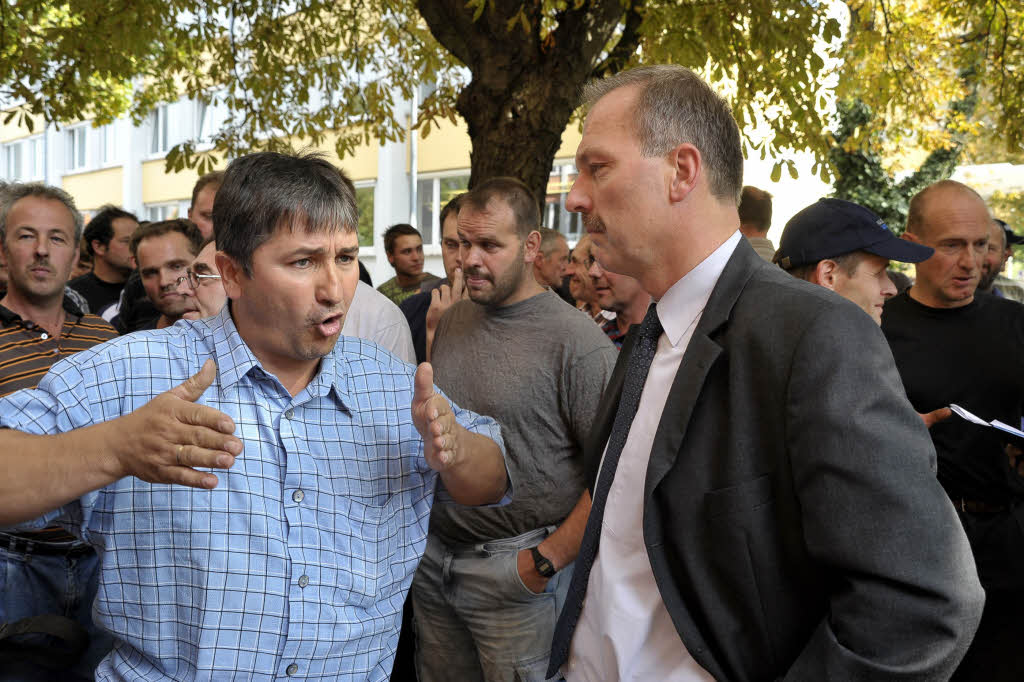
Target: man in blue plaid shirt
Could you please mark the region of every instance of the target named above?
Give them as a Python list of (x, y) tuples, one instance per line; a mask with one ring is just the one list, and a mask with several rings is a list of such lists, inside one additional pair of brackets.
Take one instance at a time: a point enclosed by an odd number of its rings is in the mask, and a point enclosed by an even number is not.
[(268, 680), (292, 676), (324, 680), (387, 680), (391, 670), (405, 596), (423, 549), (436, 482), (438, 497), (469, 505), (500, 503), (509, 487), (499, 429), (493, 420), (456, 408), (434, 390), (430, 365), (413, 369), (370, 342), (338, 336), (358, 276), (355, 198), (349, 182), (320, 157), (262, 153), (236, 159), (229, 167), (214, 206), (218, 264), (230, 302), (217, 316), (123, 337), (58, 363), (34, 390), (17, 392), (0, 402), (0, 453), (0, 524), (36, 528), (57, 521), (97, 547), (103, 562), (94, 620), (119, 642), (97, 670), (99, 680)]

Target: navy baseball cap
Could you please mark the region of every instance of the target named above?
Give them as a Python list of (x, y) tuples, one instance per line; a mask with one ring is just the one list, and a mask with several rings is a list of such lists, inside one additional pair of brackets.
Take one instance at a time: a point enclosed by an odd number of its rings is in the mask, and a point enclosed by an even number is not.
[(995, 222), (999, 224), (1005, 232), (1007, 246), (1014, 246), (1024, 243), (1024, 237), (1018, 236), (1010, 227), (1006, 222), (996, 217)]
[(787, 223), (782, 234), (779, 247), (772, 261), (787, 270), (856, 251), (864, 251), (895, 261), (917, 263), (929, 259), (934, 249), (896, 237), (880, 217), (868, 209), (855, 203), (839, 199), (824, 198), (796, 213)]

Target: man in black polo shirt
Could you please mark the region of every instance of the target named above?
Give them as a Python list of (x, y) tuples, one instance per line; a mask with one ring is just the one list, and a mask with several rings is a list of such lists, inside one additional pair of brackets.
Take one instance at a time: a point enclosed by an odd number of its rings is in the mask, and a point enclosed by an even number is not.
[(139, 223), (133, 214), (113, 206), (104, 206), (90, 221), (83, 232), (88, 252), (92, 257), (93, 265), (92, 271), (68, 282), (70, 287), (86, 298), (90, 312), (103, 316), (107, 309), (117, 304), (126, 281), (134, 268), (130, 246), (131, 237)]
[[(0, 396), (25, 388), (33, 388), (54, 362), (117, 336), (116, 331), (100, 317), (82, 313), (64, 296), (64, 286), (76, 257), (83, 221), (72, 200), (63, 190), (38, 184), (11, 185), (0, 200), (0, 246), (9, 271), (9, 287), (0, 302)], [(92, 679), (92, 671), (111, 646), (109, 637), (92, 626), (90, 612), (97, 588), (97, 555), (89, 546), (78, 541), (59, 527), (34, 532), (0, 533), (0, 569), (5, 577), (0, 590), (0, 622), (25, 628), (26, 634), (12, 634), (7, 629), (0, 631), (0, 676), (4, 679)], [(42, 633), (61, 633), (90, 642), (87, 651), (76, 661), (59, 659), (52, 646), (42, 650), (32, 648)]]
[[(923, 190), (911, 200), (905, 239), (935, 248), (934, 256), (916, 265), (917, 276), (912, 288), (885, 303), (881, 327), (888, 340), (909, 399), (919, 413), (957, 404), (987, 421), (995, 419), (1019, 427), (1024, 401), (1024, 308), (1020, 304), (976, 291), (989, 238), (991, 218), (983, 199), (967, 185), (944, 180)], [(1019, 681), (1024, 670), (1024, 514), (1024, 479), (1015, 467), (1014, 451), (999, 431), (953, 418), (934, 425), (930, 431), (938, 456), (938, 478), (955, 506), (972, 546), (980, 579), (987, 595), (980, 629), (953, 680)]]

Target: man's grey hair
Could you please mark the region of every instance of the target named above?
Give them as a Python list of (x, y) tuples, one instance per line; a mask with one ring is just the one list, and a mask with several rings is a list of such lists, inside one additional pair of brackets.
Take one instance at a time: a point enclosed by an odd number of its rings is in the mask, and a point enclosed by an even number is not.
[(559, 241), (567, 241), (564, 235), (560, 231), (545, 227), (539, 227), (538, 230), (541, 236), (540, 251), (546, 259), (552, 253)]
[(72, 197), (62, 189), (41, 183), (36, 182), (32, 183), (15, 183), (6, 185), (0, 193), (0, 240), (4, 240), (6, 236), (7, 222), (11, 209), (17, 201), (29, 197), (59, 201), (67, 208), (73, 220), (75, 231), (74, 240), (76, 244), (80, 241), (83, 229), (83, 217), (78, 210)]
[(738, 202), (742, 187), (743, 159), (739, 130), (727, 102), (713, 91), (700, 77), (684, 67), (672, 65), (655, 65), (627, 70), (605, 79), (591, 81), (583, 87), (583, 103), (588, 111), (600, 99), (614, 90), (624, 87), (636, 87), (639, 91), (633, 116), (634, 132), (640, 143), (642, 155), (649, 157), (664, 155), (682, 143), (693, 144), (700, 152), (704, 167), (708, 173), (709, 189), (716, 198)]

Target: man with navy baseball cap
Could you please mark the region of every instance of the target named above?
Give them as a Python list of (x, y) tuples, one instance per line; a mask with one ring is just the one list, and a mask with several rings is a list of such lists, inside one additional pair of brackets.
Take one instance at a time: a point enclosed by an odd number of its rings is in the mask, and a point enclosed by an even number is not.
[(897, 238), (880, 218), (868, 209), (855, 203), (839, 199), (825, 198), (799, 211), (787, 223), (782, 234), (779, 248), (773, 260), (793, 276), (821, 285), (854, 302), (880, 324), (884, 301), (898, 293), (886, 270), (890, 260), (912, 263), (924, 261), (934, 253), (932, 248)]

